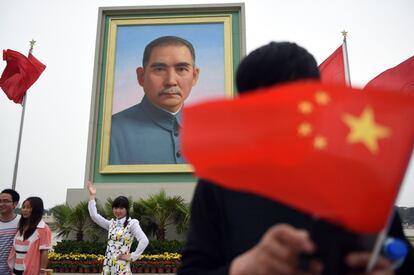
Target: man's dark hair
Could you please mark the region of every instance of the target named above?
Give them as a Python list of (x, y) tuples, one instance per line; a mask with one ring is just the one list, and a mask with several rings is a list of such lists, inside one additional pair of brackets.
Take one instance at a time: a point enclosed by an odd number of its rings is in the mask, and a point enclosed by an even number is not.
[(143, 56), (142, 65), (144, 67), (146, 66), (148, 62), (153, 49), (156, 47), (161, 46), (168, 46), (172, 45), (177, 46), (183, 46), (187, 47), (191, 54), (193, 63), (193, 68), (195, 65), (195, 51), (193, 45), (188, 41), (182, 38), (175, 36), (162, 36), (152, 41), (145, 47)]
[(4, 190), (0, 192), (3, 193), (10, 194), (12, 198), (12, 201), (15, 202), (19, 202), (20, 198), (20, 195), (15, 190), (11, 189), (4, 189)]
[(307, 79), (320, 79), (320, 73), (316, 61), (312, 55), (305, 49), (294, 43), (286, 42), (271, 42), (255, 50), (245, 57), (241, 62), (238, 67), (236, 78), (236, 82), (239, 93), (247, 92), (258, 88), (291, 81)]

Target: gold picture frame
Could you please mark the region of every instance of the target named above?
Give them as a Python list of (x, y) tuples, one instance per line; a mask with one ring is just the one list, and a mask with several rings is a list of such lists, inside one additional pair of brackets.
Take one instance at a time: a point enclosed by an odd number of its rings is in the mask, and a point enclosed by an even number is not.
[[(120, 100), (121, 91), (130, 90), (130, 94), (139, 93), (138, 83), (134, 83), (138, 88), (133, 87), (132, 71), (140, 65), (139, 54), (128, 57), (128, 53), (143, 52), (143, 43), (158, 37), (166, 35), (173, 35), (182, 37), (192, 42), (197, 56), (210, 53), (222, 53), (222, 55), (208, 56), (200, 58), (201, 62), (206, 61), (200, 67), (200, 79), (207, 75), (222, 85), (222, 89), (208, 86), (212, 81), (205, 80), (202, 85), (204, 90), (196, 101), (202, 101), (204, 96), (205, 100), (219, 96), (224, 97), (232, 97), (235, 92), (233, 77), (235, 69), (244, 53), (243, 18), (243, 4), (233, 4), (229, 5), (205, 5), (149, 7), (109, 8), (100, 8), (99, 15), (97, 43), (94, 77), (91, 118), (92, 122), (88, 147), (89, 170), (91, 174), (109, 175), (124, 174), (157, 174), (192, 173), (192, 167), (188, 164), (109, 164), (112, 115), (118, 110), (127, 108), (121, 104), (137, 104), (135, 100)], [(210, 52), (203, 50), (212, 45), (216, 47)], [(135, 59), (135, 68), (132, 64), (131, 59)], [(118, 84), (129, 82), (129, 86)], [(216, 94), (209, 93), (214, 90)], [(199, 85), (200, 81), (193, 90)]]

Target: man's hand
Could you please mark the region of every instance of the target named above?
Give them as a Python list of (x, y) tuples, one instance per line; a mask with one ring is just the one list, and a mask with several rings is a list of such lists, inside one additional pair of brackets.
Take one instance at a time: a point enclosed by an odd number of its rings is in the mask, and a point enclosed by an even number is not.
[(242, 275), (247, 274), (251, 275), (258, 274), (320, 274), (322, 270), (321, 262), (311, 261), (308, 273), (304, 272), (299, 269), (299, 258), (300, 254), (310, 254), (314, 252), (315, 246), (309, 237), (307, 231), (298, 229), (286, 224), (277, 224), (269, 229), (263, 236), (260, 242), (255, 246), (249, 250), (235, 258), (232, 262), (230, 268), (230, 275)]
[(87, 183), (87, 187), (89, 192), (89, 196), (90, 200), (94, 199), (96, 194), (96, 188), (92, 185), (91, 181), (88, 181)]
[[(347, 255), (346, 260), (347, 265), (352, 269), (361, 270), (365, 270), (368, 264), (369, 260), (372, 254), (368, 252), (354, 252)], [(380, 256), (378, 259), (376, 264), (371, 272), (367, 273), (361, 272), (363, 273), (354, 272), (353, 274), (351, 271), (350, 275), (358, 274), (373, 275), (391, 275), (395, 274), (392, 269), (391, 262), (384, 257)]]

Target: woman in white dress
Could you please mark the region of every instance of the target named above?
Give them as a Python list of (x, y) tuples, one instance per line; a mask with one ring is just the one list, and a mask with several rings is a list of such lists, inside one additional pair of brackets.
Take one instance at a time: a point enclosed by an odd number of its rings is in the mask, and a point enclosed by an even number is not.
[[(96, 188), (89, 181), (87, 185), (89, 192), (89, 198), (88, 209), (92, 220), (100, 226), (108, 231), (108, 240), (103, 267), (103, 274), (124, 275), (128, 275), (132, 274), (129, 262), (137, 260), (139, 256), (143, 253), (149, 242), (145, 234), (142, 230), (137, 219), (132, 219), (129, 216), (129, 201), (126, 197), (122, 196), (117, 197), (113, 202), (112, 209), (115, 218), (108, 220), (101, 216), (97, 211), (95, 199), (96, 193)], [(134, 237), (138, 240), (138, 245), (135, 251), (130, 254), (130, 249)]]

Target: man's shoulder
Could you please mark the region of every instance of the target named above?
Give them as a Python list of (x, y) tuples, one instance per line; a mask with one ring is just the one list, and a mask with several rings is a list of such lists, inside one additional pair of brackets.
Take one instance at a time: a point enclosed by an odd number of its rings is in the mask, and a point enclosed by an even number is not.
[(135, 119), (143, 114), (142, 109), (141, 103), (139, 103), (132, 106), (117, 113), (112, 115), (112, 119), (113, 121), (129, 119)]
[(20, 214), (16, 214), (16, 216), (12, 219), (8, 221), (1, 221), (0, 219), (0, 227), (16, 227), (16, 229), (20, 220), (21, 216)]
[(125, 128), (127, 130), (131, 130), (131, 127), (143, 127), (151, 123), (151, 120), (143, 109), (141, 105), (143, 105), (140, 103), (135, 105), (131, 107), (122, 111), (112, 115), (111, 127), (117, 129), (121, 129)]

